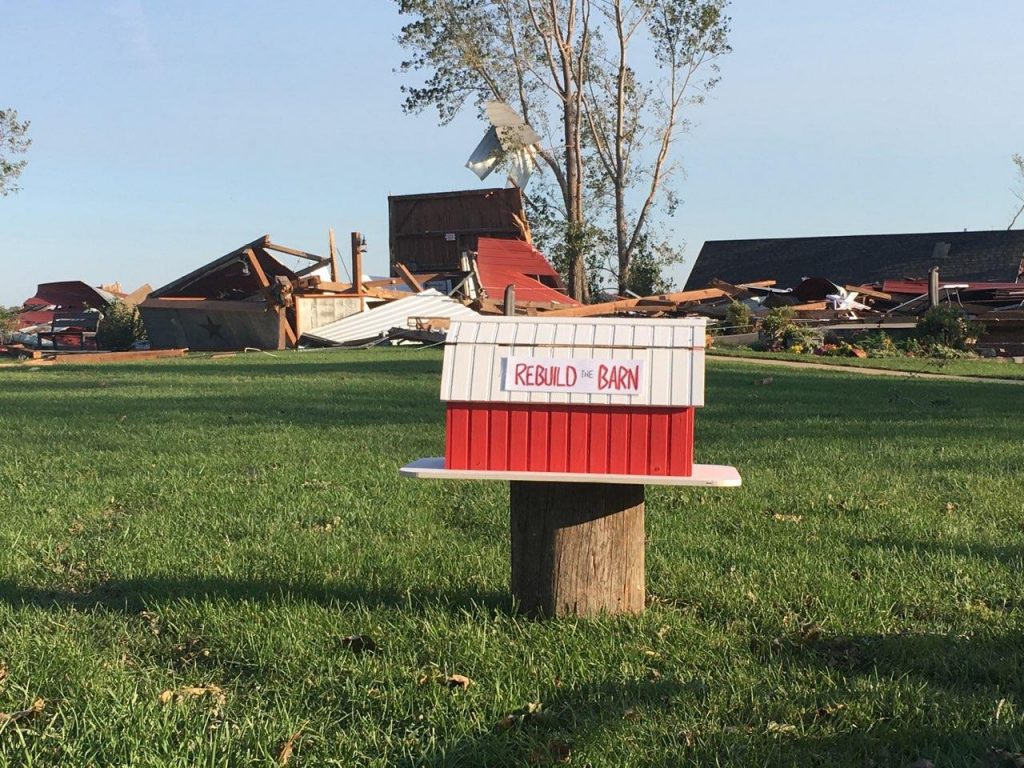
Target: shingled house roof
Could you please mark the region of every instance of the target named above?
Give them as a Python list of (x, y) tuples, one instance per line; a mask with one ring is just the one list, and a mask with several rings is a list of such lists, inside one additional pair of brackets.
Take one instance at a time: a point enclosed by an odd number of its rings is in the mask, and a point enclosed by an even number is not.
[[(1015, 282), (1024, 279), (1024, 230), (990, 231), (761, 239), (705, 242), (687, 282), (687, 288), (704, 288), (714, 277), (736, 284), (773, 278), (779, 287), (792, 287), (806, 277), (821, 276), (839, 284), (869, 283), (889, 278), (926, 278), (931, 267), (939, 266), (941, 280)], [(949, 243), (948, 253), (935, 252), (937, 243)]]

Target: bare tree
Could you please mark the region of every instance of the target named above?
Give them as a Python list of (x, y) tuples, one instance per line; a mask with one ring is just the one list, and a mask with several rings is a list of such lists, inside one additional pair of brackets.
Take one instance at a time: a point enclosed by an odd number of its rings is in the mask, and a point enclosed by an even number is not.
[[(632, 259), (643, 241), (649, 218), (663, 186), (676, 168), (670, 161), (670, 149), (675, 138), (690, 125), (681, 115), (685, 103), (701, 103), (704, 93), (718, 82), (714, 60), (728, 50), (728, 20), (723, 17), (724, 3), (613, 1), (598, 4), (613, 35), (613, 54), (603, 67), (596, 67), (591, 80), (590, 98), (584, 101), (598, 164), (613, 192), (618, 284), (621, 293), (630, 288)], [(653, 48), (653, 62), (661, 76), (654, 85), (642, 85), (631, 62), (630, 47), (638, 32), (646, 32), (648, 45)], [(639, 193), (638, 205), (630, 218), (629, 192)], [(694, 82), (703, 69), (710, 75), (698, 84)]]
[(1024, 211), (1024, 155), (1018, 154), (1014, 154), (1011, 159), (1016, 168), (1018, 180), (1018, 189), (1013, 193), (1020, 203), (1006, 230), (1012, 229), (1018, 219)]
[(25, 153), (32, 142), (27, 136), (29, 121), (19, 122), (17, 110), (12, 109), (0, 110), (0, 195), (7, 196), (12, 193), (19, 191), (20, 187), (15, 183), (26, 164), (26, 159), (14, 160), (15, 156)]
[[(586, 300), (595, 270), (602, 262), (591, 252), (597, 243), (610, 242), (615, 256), (612, 272), (621, 291), (629, 286), (631, 263), (647, 236), (653, 211), (659, 199), (671, 200), (664, 186), (673, 169), (668, 160), (673, 139), (688, 125), (680, 114), (685, 103), (716, 82), (714, 58), (728, 51), (728, 18), (723, 14), (728, 0), (397, 0), (401, 13), (412, 19), (402, 29), (399, 40), (412, 57), (401, 64), (401, 71), (428, 73), (424, 84), (404, 87), (406, 112), (436, 108), (442, 124), (449, 122), (464, 106), (495, 99), (511, 104), (549, 143), (538, 151), (541, 164), (552, 173), (561, 223), (560, 246), (571, 295)], [(642, 82), (635, 70), (631, 43), (642, 34), (648, 55), (635, 57), (646, 65), (651, 77)], [(698, 83), (696, 73), (705, 67), (712, 75)]]

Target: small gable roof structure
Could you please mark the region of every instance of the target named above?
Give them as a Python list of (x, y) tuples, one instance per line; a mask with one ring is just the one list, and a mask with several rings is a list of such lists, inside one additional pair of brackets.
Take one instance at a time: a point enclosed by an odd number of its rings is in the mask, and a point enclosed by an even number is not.
[(1024, 281), (1024, 230), (997, 230), (989, 231), (839, 236), (712, 241), (705, 242), (687, 281), (687, 288), (701, 288), (716, 278), (735, 284), (773, 278), (781, 288), (795, 286), (805, 277), (822, 276), (838, 284), (867, 284), (887, 279), (926, 278), (931, 267), (938, 266), (942, 281), (985, 281), (1009, 283)]

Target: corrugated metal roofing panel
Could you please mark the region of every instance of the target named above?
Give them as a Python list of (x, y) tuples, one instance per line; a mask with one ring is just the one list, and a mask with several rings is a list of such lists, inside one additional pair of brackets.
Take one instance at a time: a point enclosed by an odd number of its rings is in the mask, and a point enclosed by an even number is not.
[(481, 237), (478, 242), (476, 264), (482, 286), (490, 298), (499, 301), (510, 283), (516, 287), (516, 300), (521, 301), (554, 302), (567, 305), (578, 305), (578, 302), (556, 288), (563, 288), (560, 277), (542, 254), (525, 241)]
[[(659, 406), (700, 406), (704, 404), (704, 318), (658, 319), (633, 319), (595, 318), (485, 318), (478, 320), (453, 322), (449, 331), (440, 398), (447, 401), (532, 403), (574, 403), (598, 405)], [(505, 368), (510, 357), (564, 360), (638, 360), (643, 362), (642, 382), (638, 394), (555, 391), (509, 391), (504, 388)]]
[(479, 317), (477, 312), (433, 289), (428, 290), (399, 299), (305, 332), (303, 336), (323, 343), (334, 344), (349, 344), (379, 338), (392, 327), (405, 327), (411, 317), (437, 317), (469, 319)]

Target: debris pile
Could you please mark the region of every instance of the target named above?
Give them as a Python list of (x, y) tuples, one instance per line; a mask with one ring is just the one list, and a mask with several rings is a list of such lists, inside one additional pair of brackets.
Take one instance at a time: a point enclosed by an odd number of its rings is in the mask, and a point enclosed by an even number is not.
[[(389, 196), (389, 276), (374, 278), (363, 273), (364, 239), (358, 232), (351, 235), (351, 269), (341, 264), (331, 230), (327, 257), (276, 243), (266, 234), (153, 291), (148, 285), (126, 295), (117, 284), (96, 289), (78, 281), (43, 284), (22, 309), (14, 339), (26, 349), (97, 350), (96, 333), (104, 314), (116, 301), (137, 305), (152, 350), (236, 351), (249, 348), (269, 350), (310, 346), (361, 346), (382, 343), (443, 343), (450, 320), (489, 315), (518, 315), (574, 318), (607, 316), (672, 318), (698, 315), (710, 318), (723, 343), (748, 343), (770, 311), (783, 307), (794, 322), (822, 332), (911, 329), (929, 308), (947, 304), (982, 322), (986, 331), (977, 348), (990, 354), (1024, 355), (1024, 268), (1021, 258), (1024, 234), (994, 232), (710, 242), (703, 247), (686, 290), (648, 296), (611, 296), (601, 303), (583, 305), (569, 296), (557, 270), (534, 245), (520, 189), (510, 188)], [(497, 114), (494, 132), (500, 142), (509, 118)], [(765, 279), (739, 281), (736, 276), (763, 269)], [(806, 268), (832, 275), (797, 278)], [(939, 280), (942, 274), (968, 275), (968, 279)]]
[(44, 351), (50, 356), (57, 353), (69, 354), (97, 351), (100, 347), (96, 337), (102, 324), (116, 304), (135, 305), (149, 293), (150, 285), (144, 285), (129, 293), (124, 292), (118, 283), (95, 287), (81, 281), (72, 280), (38, 284), (35, 295), (25, 300), (15, 316), (6, 339), (0, 338), (0, 351), (17, 358), (40, 358)]

